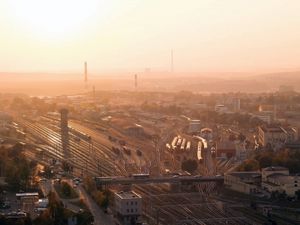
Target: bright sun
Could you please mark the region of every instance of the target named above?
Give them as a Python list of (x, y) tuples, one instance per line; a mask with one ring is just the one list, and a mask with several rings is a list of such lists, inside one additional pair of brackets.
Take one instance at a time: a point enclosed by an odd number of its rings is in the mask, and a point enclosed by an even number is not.
[(81, 28), (89, 23), (93, 17), (99, 14), (104, 13), (103, 9), (105, 9), (109, 1), (99, 0), (10, 0), (10, 5), (15, 18), (21, 23), (22, 27), (40, 37), (44, 38), (53, 39), (66, 38), (74, 33), (79, 32)]

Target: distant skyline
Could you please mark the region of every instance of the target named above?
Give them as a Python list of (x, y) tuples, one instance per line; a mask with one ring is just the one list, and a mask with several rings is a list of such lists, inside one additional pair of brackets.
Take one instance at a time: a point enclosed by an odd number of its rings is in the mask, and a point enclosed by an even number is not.
[(154, 71), (171, 71), (171, 51), (174, 51), (174, 72), (245, 72), (258, 73), (300, 69), (300, 0), (228, 0), (224, 1), (212, 0), (190, 0), (186, 1), (178, 0), (77, 0), (0, 0), (0, 25), (1, 29), (0, 42), (1, 55), (0, 66), (0, 72), (44, 72), (83, 73), (83, 63), (87, 60), (89, 67), (89, 73), (94, 74), (105, 72), (135, 72), (150, 68)]

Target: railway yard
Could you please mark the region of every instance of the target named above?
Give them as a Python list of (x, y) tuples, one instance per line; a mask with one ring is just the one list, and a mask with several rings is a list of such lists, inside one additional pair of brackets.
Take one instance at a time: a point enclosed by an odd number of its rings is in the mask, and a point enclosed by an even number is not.
[[(236, 192), (231, 193), (227, 186), (223, 184), (226, 174), (237, 171), (238, 167), (251, 156), (255, 148), (255, 138), (256, 132), (253, 127), (241, 127), (237, 124), (224, 123), (220, 121), (212, 121), (209, 116), (216, 116), (212, 111), (203, 121), (190, 119), (198, 117), (192, 115), (191, 108), (185, 108), (185, 113), (172, 113), (177, 107), (166, 105), (160, 108), (159, 96), (156, 104), (151, 96), (140, 98), (133, 98), (128, 92), (115, 98), (111, 97), (109, 106), (100, 98), (95, 99), (88, 96), (80, 96), (56, 98), (43, 100), (48, 104), (57, 103), (55, 108), (37, 113), (33, 110), (23, 110), (21, 106), (19, 112), (6, 108), (7, 114), (11, 115), (12, 120), (7, 123), (7, 129), (12, 132), (2, 132), (0, 139), (24, 144), (26, 157), (52, 168), (57, 175), (64, 177), (92, 178), (99, 192), (103, 192), (108, 189), (114, 193), (131, 190), (142, 197), (142, 212), (140, 217), (142, 221), (151, 224), (167, 225), (172, 224), (225, 224), (261, 224), (268, 223), (268, 217), (263, 215), (262, 209), (265, 205), (270, 206), (268, 199), (259, 197), (263, 193), (241, 196)], [(252, 202), (254, 198), (258, 206), (257, 210), (252, 209)], [(67, 117), (63, 116), (63, 108), (68, 110)], [(167, 99), (172, 103), (176, 97)], [(109, 209), (113, 212), (113, 203)], [(278, 224), (287, 225), (287, 221)], [(30, 98), (25, 101), (31, 102)]]
[[(134, 151), (130, 156), (122, 152), (118, 154), (111, 149), (120, 145), (112, 141), (107, 137), (113, 134), (120, 139), (125, 137), (116, 130), (110, 127), (104, 125), (99, 130), (99, 125), (95, 125), (88, 123), (80, 122), (73, 120), (69, 121), (70, 130), (67, 142), (68, 148), (64, 150), (59, 119), (43, 116), (35, 120), (24, 117), (19, 117), (15, 118), (15, 123), (27, 133), (26, 142), (32, 145), (32, 154), (37, 154), (36, 148), (42, 151), (42, 159), (54, 159), (60, 161), (65, 161), (74, 167), (74, 174), (76, 170), (79, 175), (100, 176), (104, 177), (129, 176), (127, 165), (134, 165), (131, 171), (137, 173), (141, 172), (141, 160), (145, 165), (149, 165), (149, 161), (153, 158), (154, 152), (143, 152), (142, 158), (137, 156)], [(214, 198), (221, 186), (216, 183), (207, 182), (194, 185), (187, 190), (175, 184), (138, 184), (132, 185), (132, 189), (143, 197), (143, 218), (150, 224), (257, 224), (251, 221), (242, 213), (236, 210), (236, 207), (243, 207), (243, 204), (239, 204), (225, 203)], [(199, 169), (199, 174), (207, 176), (213, 176), (217, 173), (223, 173), (235, 166), (232, 160), (214, 160), (210, 151), (202, 151), (203, 162)], [(172, 142), (172, 135), (166, 134), (159, 146), (165, 146), (167, 141)], [(170, 150), (167, 148), (163, 148), (162, 153), (164, 160), (170, 160)], [(185, 143), (181, 143), (180, 147), (186, 145), (189, 152), (191, 147), (191, 142), (184, 140)], [(142, 145), (134, 147), (142, 149)], [(131, 149), (135, 148), (128, 143)], [(151, 151), (156, 151), (154, 147)], [(118, 189), (119, 187), (110, 187)]]

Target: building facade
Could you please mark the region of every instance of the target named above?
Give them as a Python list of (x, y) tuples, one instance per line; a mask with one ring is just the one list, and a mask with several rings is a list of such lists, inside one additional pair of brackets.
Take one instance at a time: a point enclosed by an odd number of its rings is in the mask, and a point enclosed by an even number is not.
[(233, 173), (228, 173), (224, 175), (224, 181), (225, 187), (226, 187), (235, 191), (247, 194), (257, 193), (261, 180), (261, 174), (258, 172), (231, 172)]
[(275, 148), (279, 148), (285, 144), (288, 143), (292, 143), (298, 140), (298, 133), (297, 129), (290, 127), (288, 127), (284, 128), (279, 126), (260, 126), (258, 129), (258, 135), (259, 143), (264, 147), (269, 146)]
[(139, 217), (142, 215), (142, 197), (136, 193), (132, 191), (127, 191), (129, 192), (120, 191), (122, 192), (115, 193), (115, 206), (116, 224), (123, 225), (133, 225), (138, 224)]
[(277, 174), (285, 175), (289, 175), (289, 170), (287, 168), (283, 167), (275, 166), (271, 166), (273, 167), (269, 167), (263, 168), (261, 173), (262, 175), (262, 181), (267, 181), (267, 179), (270, 175)]
[(262, 170), (262, 188), (270, 193), (275, 192), (282, 193), (286, 193), (287, 196), (291, 197), (295, 197), (297, 191), (300, 190), (300, 177), (298, 176), (293, 176), (289, 175), (289, 171), (287, 168), (281, 167), (268, 167), (263, 169)]

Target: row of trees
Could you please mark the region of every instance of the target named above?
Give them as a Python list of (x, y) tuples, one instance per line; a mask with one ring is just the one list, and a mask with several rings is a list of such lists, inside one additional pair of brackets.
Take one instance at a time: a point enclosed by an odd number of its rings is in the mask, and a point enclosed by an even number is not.
[(74, 213), (65, 208), (64, 207), (63, 203), (59, 200), (54, 192), (50, 192), (48, 196), (49, 202), (49, 206), (47, 210), (46, 210), (38, 217), (31, 223), (34, 225), (64, 225), (68, 224), (68, 218), (72, 217), (77, 219), (77, 224), (80, 225), (84, 225), (89, 224), (93, 221), (93, 217), (90, 212), (84, 211), (85, 212)]
[(258, 170), (265, 167), (274, 166), (281, 166), (285, 167), (289, 169), (290, 173), (299, 173), (300, 171), (300, 151), (296, 150), (284, 149), (277, 151), (276, 152), (271, 150), (265, 151), (258, 151), (255, 153), (253, 158), (245, 161), (239, 166), (238, 170), (241, 171), (245, 171)]
[(84, 180), (84, 186), (88, 193), (89, 193), (99, 206), (105, 210), (106, 210), (112, 201), (113, 199), (113, 194), (110, 190), (106, 190), (102, 191), (97, 189), (95, 181), (91, 178), (90, 177), (86, 177)]
[(178, 115), (182, 114), (183, 110), (184, 109), (174, 104), (173, 105), (165, 106), (160, 105), (155, 103), (151, 103), (145, 102), (141, 105), (141, 109), (145, 111), (160, 113), (163, 113), (171, 115)]
[(22, 152), (23, 150), (23, 146), (19, 144), (15, 144), (12, 148), (7, 148), (9, 149), (2, 147), (0, 150), (0, 161), (1, 175), (6, 177), (6, 181), (12, 190), (17, 191), (21, 190), (19, 189), (25, 190), (28, 188), (31, 174), (37, 163), (31, 162), (27, 160)]
[(40, 113), (42, 114), (46, 113), (50, 111), (54, 111), (58, 108), (57, 107), (55, 103), (51, 104), (45, 102), (45, 100), (36, 97), (32, 98), (25, 98), (17, 97), (13, 99), (10, 104), (10, 109), (18, 111), (29, 110), (35, 110)]

